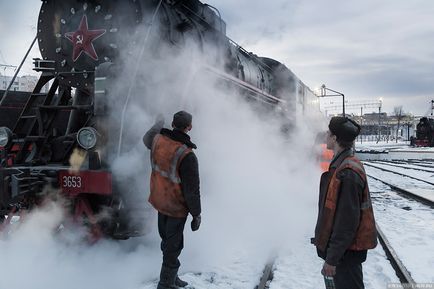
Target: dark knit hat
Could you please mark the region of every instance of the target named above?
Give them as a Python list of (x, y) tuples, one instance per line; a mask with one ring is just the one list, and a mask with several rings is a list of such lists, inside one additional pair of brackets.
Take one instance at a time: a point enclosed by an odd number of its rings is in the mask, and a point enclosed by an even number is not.
[(192, 115), (189, 113), (185, 111), (180, 111), (176, 113), (175, 113), (173, 117), (173, 123), (174, 127), (180, 129), (184, 129), (189, 126), (192, 122)]
[(353, 120), (347, 117), (343, 117), (339, 116), (338, 117), (334, 117), (330, 120), (329, 127), (328, 125), (330, 132), (334, 135), (336, 135), (337, 139), (345, 141), (354, 141), (355, 138), (359, 135), (361, 128), (359, 124), (358, 124)]

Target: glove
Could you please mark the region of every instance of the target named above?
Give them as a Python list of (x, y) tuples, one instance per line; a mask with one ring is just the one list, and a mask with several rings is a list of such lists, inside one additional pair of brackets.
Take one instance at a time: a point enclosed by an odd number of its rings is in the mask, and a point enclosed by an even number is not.
[(193, 220), (191, 222), (191, 230), (193, 231), (197, 231), (199, 229), (201, 222), (201, 215), (197, 215), (199, 216), (193, 216)]

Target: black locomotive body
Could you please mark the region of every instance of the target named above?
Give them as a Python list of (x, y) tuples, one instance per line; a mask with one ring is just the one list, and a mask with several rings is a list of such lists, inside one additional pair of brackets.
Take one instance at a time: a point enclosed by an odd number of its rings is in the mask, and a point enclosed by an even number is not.
[(412, 140), (412, 145), (420, 147), (434, 147), (434, 119), (426, 117), (422, 117), (416, 127), (416, 136), (417, 137)]
[[(125, 58), (123, 51), (144, 45), (157, 56), (167, 47), (174, 50), (192, 40), (205, 54), (213, 47), (212, 57), (204, 69), (229, 85), (238, 89), (249, 98), (293, 115), (297, 105), (301, 105), (305, 110), (315, 96), (287, 67), (275, 60), (256, 56), (240, 47), (226, 36), (226, 24), (216, 9), (197, 0), (151, 0), (103, 1), (99, 0), (73, 1), (48, 0), (42, 2), (38, 23), (38, 42), (42, 59), (34, 59), (35, 70), (42, 74), (33, 92), (27, 96), (20, 112), (13, 117), (0, 118), (0, 217), (11, 216), (20, 210), (30, 209), (43, 201), (48, 186), (49, 191), (61, 192), (69, 201), (74, 219), (86, 218), (95, 236), (107, 235), (121, 238), (141, 234), (131, 223), (130, 216), (136, 201), (128, 202), (122, 194), (110, 167), (111, 160), (122, 152), (122, 127), (111, 127), (111, 141), (107, 136), (109, 130), (105, 126), (107, 110), (113, 109), (113, 105), (104, 101), (111, 78), (128, 79), (131, 75), (120, 75), (114, 67), (123, 65)], [(7, 109), (16, 98), (9, 94), (2, 102), (0, 109)], [(120, 41), (119, 35), (141, 35), (130, 41)], [(119, 95), (118, 111), (126, 103), (125, 94)], [(50, 84), (48, 93), (42, 92), (42, 87)], [(96, 217), (104, 211), (109, 218)]]

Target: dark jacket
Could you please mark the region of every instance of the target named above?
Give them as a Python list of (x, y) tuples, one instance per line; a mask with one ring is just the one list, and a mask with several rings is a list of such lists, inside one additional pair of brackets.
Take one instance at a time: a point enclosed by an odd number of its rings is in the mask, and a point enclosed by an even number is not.
[[(200, 187), (198, 161), (194, 152), (189, 152), (181, 162), (179, 168), (179, 173), (181, 181), (181, 189), (189, 211), (192, 216), (197, 216), (201, 214)], [(186, 145), (190, 148), (195, 149), (197, 148), (195, 144), (191, 142), (190, 137), (182, 131), (176, 129), (172, 130), (162, 128), (163, 124), (161, 122), (156, 124), (143, 136), (143, 141), (147, 148), (151, 150), (154, 137), (159, 133), (172, 139), (172, 140), (180, 142)]]
[[(353, 251), (347, 250), (354, 240), (360, 221), (360, 207), (363, 191), (365, 184), (359, 175), (354, 171), (350, 169), (343, 169), (337, 176), (341, 181), (340, 193), (338, 199), (332, 233), (327, 246), (326, 252), (318, 251), (319, 257), (325, 259), (327, 263), (334, 266), (340, 263), (360, 263), (366, 261), (367, 250), (359, 251)], [(328, 171), (321, 176), (319, 201), (318, 205), (319, 209), (318, 218), (319, 219), (322, 213), (329, 183), (334, 171), (342, 162), (346, 158), (352, 155), (351, 149), (348, 149), (335, 156), (331, 163)], [(315, 231), (316, 237), (321, 229), (317, 220)]]

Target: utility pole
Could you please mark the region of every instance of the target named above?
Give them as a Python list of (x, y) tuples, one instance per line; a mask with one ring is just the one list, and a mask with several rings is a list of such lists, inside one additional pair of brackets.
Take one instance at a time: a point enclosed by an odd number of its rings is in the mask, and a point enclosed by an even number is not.
[(14, 65), (1, 64), (0, 62), (0, 67), (3, 67), (4, 73), (3, 77), (4, 79), (2, 85), (0, 87), (5, 90), (6, 90), (7, 83), (6, 70), (7, 68), (11, 68), (15, 69), (18, 67)]
[(431, 116), (433, 116), (434, 108), (434, 100), (431, 100)]
[[(331, 89), (325, 86), (325, 84), (322, 84), (321, 89), (321, 95), (318, 97), (326, 97), (341, 96), (342, 98), (342, 116), (345, 117), (345, 95), (342, 93)], [(327, 92), (331, 92), (335, 94), (327, 94)]]
[(381, 110), (382, 102), (382, 98), (380, 98), (379, 101), (379, 105), (378, 110), (379, 108), (378, 117), (378, 137), (377, 144), (380, 141), (381, 137)]
[[(363, 106), (361, 106), (360, 109), (360, 125), (362, 129), (363, 121)], [(358, 135), (360, 136), (360, 142), (362, 145), (362, 134)]]

